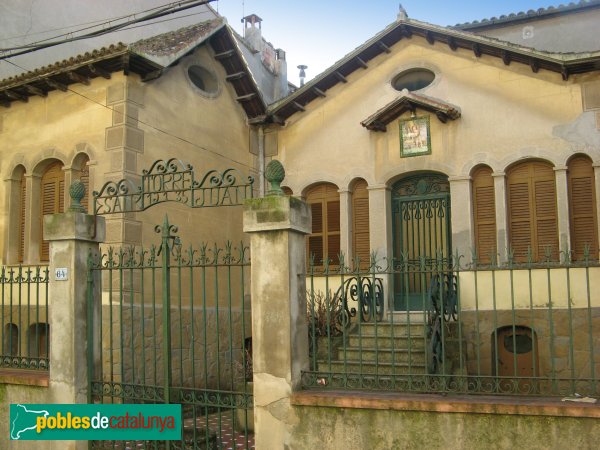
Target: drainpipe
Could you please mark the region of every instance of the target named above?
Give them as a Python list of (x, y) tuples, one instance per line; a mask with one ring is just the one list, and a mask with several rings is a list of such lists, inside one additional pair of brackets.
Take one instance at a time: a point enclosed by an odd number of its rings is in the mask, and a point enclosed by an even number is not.
[(265, 169), (265, 141), (264, 126), (260, 125), (258, 129), (258, 148), (259, 170), (259, 196), (264, 198), (265, 194), (265, 181), (264, 177)]

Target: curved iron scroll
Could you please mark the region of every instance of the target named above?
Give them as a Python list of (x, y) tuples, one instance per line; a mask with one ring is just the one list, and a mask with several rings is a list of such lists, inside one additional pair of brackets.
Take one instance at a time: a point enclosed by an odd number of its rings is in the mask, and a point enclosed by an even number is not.
[(438, 373), (440, 367), (443, 363), (444, 353), (444, 348), (443, 329), (444, 323), (457, 320), (458, 306), (457, 276), (453, 272), (432, 275), (428, 292), (428, 296), (430, 308), (428, 312), (428, 373), (433, 374)]
[[(334, 296), (334, 304), (339, 304), (340, 311), (337, 316), (339, 325), (343, 328), (347, 328), (351, 324), (351, 320), (360, 311), (360, 318), (363, 322), (376, 321), (382, 320), (384, 309), (384, 290), (382, 278), (352, 277), (344, 281), (343, 285), (337, 290)], [(356, 302), (358, 307), (350, 307), (349, 302)]]
[(136, 186), (133, 182), (124, 179), (117, 182), (111, 181), (105, 183), (101, 190), (93, 192), (94, 206), (94, 214), (99, 215), (118, 213), (143, 211), (157, 204), (165, 202), (177, 202), (193, 208), (242, 205), (244, 200), (253, 196), (253, 188), (254, 178), (250, 176), (245, 176), (235, 169), (229, 168), (222, 172), (210, 170), (198, 180), (192, 166), (177, 159), (173, 158), (167, 160), (156, 160), (148, 170), (143, 170), (140, 184)]

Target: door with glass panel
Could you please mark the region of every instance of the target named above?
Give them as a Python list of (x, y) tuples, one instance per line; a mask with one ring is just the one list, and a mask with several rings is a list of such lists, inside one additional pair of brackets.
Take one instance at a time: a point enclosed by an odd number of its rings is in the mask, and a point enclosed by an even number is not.
[(427, 297), (432, 275), (448, 268), (450, 264), (451, 252), (450, 203), (450, 190), (447, 176), (435, 173), (419, 173), (402, 179), (393, 185), (392, 192), (394, 277), (394, 310), (399, 311), (425, 310), (429, 307)]

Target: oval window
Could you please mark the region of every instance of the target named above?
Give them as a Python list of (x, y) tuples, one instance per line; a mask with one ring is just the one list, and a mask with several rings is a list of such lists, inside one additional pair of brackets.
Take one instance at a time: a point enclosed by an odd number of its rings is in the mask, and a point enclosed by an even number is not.
[(188, 69), (188, 76), (190, 80), (196, 87), (205, 92), (209, 94), (216, 94), (218, 90), (218, 83), (217, 79), (214, 74), (209, 71), (203, 67), (198, 65), (191, 65)]
[(431, 70), (420, 68), (416, 68), (405, 71), (396, 76), (392, 81), (392, 85), (396, 90), (401, 91), (405, 89), (409, 91), (414, 91), (422, 89), (431, 84), (435, 78), (435, 74)]

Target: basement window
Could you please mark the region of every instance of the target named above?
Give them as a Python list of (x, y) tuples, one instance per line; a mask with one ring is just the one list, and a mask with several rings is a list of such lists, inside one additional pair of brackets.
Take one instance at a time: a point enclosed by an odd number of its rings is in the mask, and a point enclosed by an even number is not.
[(435, 74), (430, 70), (422, 68), (413, 68), (405, 71), (397, 75), (392, 81), (392, 85), (396, 90), (401, 91), (405, 89), (409, 91), (416, 91), (424, 88), (430, 85), (435, 80)]
[(218, 82), (216, 76), (211, 72), (205, 68), (199, 65), (190, 65), (187, 70), (188, 77), (193, 85), (205, 93), (213, 96), (218, 93)]

